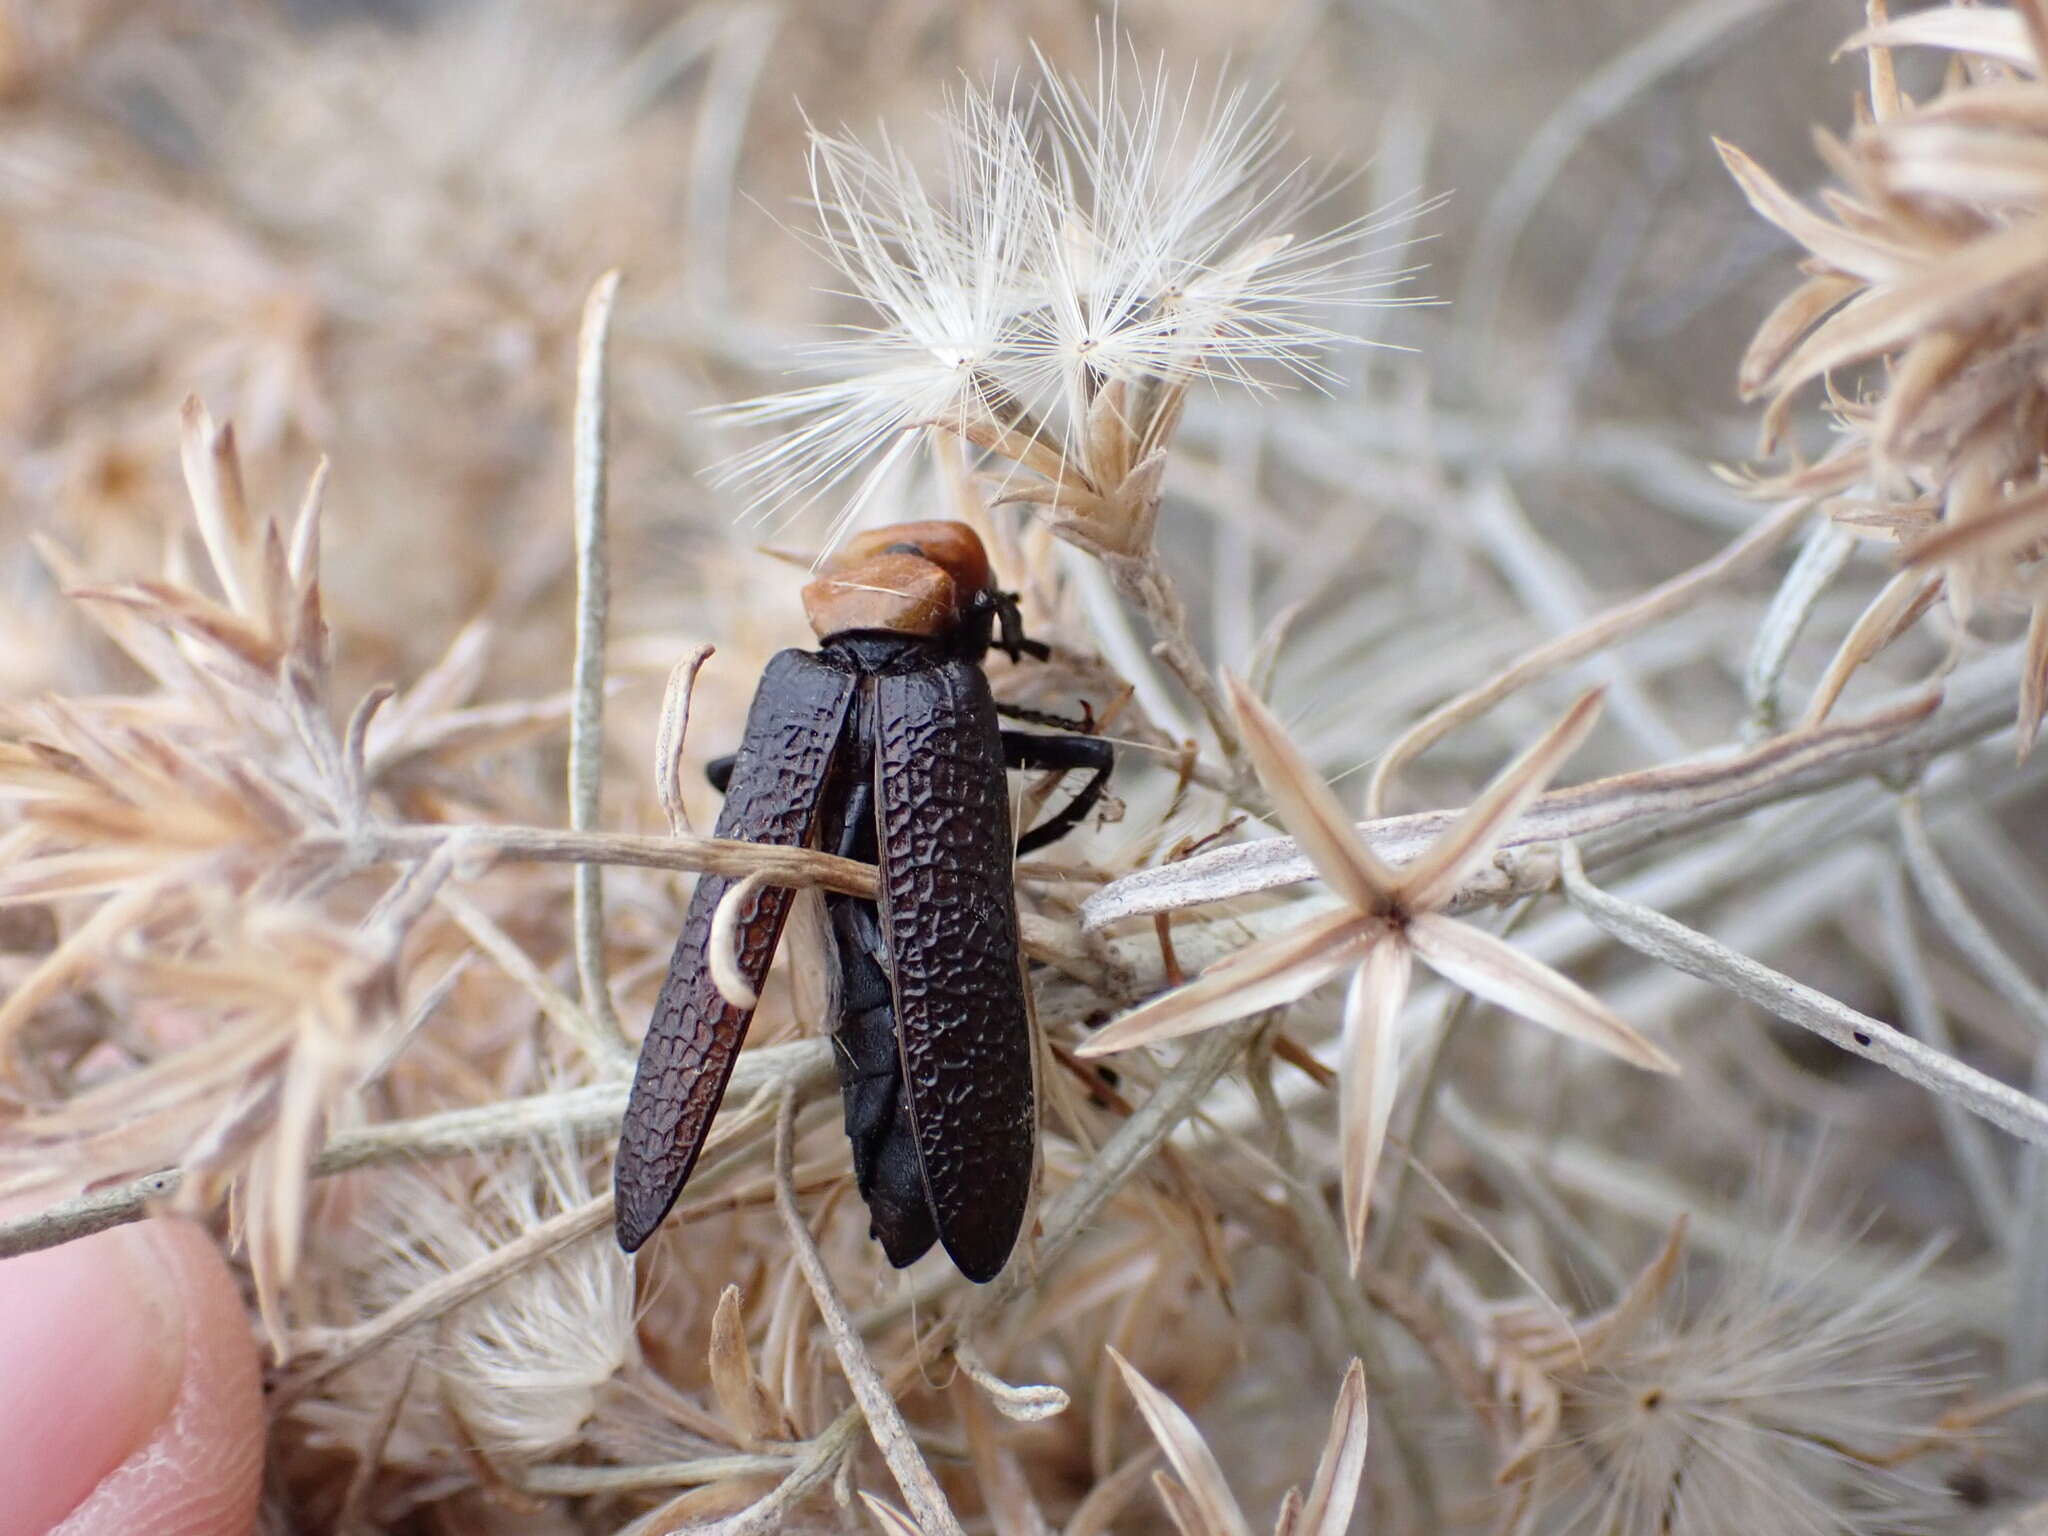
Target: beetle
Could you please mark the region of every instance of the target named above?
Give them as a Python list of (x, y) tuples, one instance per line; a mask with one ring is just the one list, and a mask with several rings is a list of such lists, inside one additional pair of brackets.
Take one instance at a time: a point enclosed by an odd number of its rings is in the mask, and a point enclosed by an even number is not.
[[(856, 1181), (889, 1261), (902, 1268), (940, 1242), (958, 1269), (977, 1284), (995, 1278), (1015, 1245), (1029, 1201), (1036, 1152), (1036, 1063), (1018, 933), (1011, 860), (1072, 831), (1101, 799), (1114, 762), (1109, 743), (1093, 735), (1004, 729), (998, 714), (1046, 725), (1085, 724), (996, 705), (981, 663), (990, 649), (1045, 661), (1049, 648), (1025, 636), (1014, 594), (996, 589), (984, 545), (966, 524), (932, 520), (873, 529), (853, 538), (802, 594), (819, 649), (781, 651), (766, 664), (736, 757), (712, 764), (711, 780), (726, 793), (717, 836), (821, 849), (878, 866), (878, 900), (827, 892), (825, 906), (838, 957), (835, 1053)], [(706, 957), (714, 919), (734, 880), (700, 876), (639, 1057), (614, 1169), (616, 1229), (620, 1247), (633, 1252), (658, 1228), (692, 1173), (753, 1014), (719, 992)], [(792, 890), (765, 886), (738, 901), (734, 962), (758, 993), (792, 906)], [(1005, 768), (1090, 772), (1067, 804), (1013, 842)]]

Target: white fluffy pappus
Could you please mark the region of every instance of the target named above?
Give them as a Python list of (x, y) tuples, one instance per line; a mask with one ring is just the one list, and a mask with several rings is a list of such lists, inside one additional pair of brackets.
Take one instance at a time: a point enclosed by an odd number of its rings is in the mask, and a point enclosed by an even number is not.
[(1329, 322), (1345, 306), (1412, 302), (1384, 292), (1413, 271), (1386, 269), (1371, 237), (1418, 212), (1415, 198), (1306, 239), (1289, 229), (1331, 194), (1305, 164), (1282, 164), (1283, 137), (1268, 98), (1173, 76), (1163, 62), (1148, 71), (1106, 43), (1092, 90), (1061, 76), (1041, 58), (1037, 85), (965, 86), (943, 113), (944, 171), (933, 183), (886, 137), (875, 146), (813, 130), (811, 176), (820, 250), (877, 318), (809, 350), (825, 381), (745, 401), (722, 413), (732, 423), (775, 428), (775, 435), (720, 465), (719, 481), (746, 488), (759, 515), (797, 509), (857, 476), (840, 527), (855, 518), (886, 474), (934, 428), (986, 446), (989, 436), (1023, 437), (1058, 462), (1075, 456), (1091, 404), (1105, 384), (1223, 378), (1257, 388), (1273, 376), (1328, 382), (1324, 350), (1356, 339)]
[[(421, 1364), (471, 1440), (494, 1459), (533, 1460), (555, 1453), (575, 1442), (598, 1409), (604, 1389), (635, 1356), (632, 1263), (617, 1250), (607, 1227), (517, 1270), (444, 1318)], [(494, 1168), (467, 1201), (425, 1173), (394, 1179), (381, 1196), (373, 1228), (381, 1248), (368, 1278), (374, 1304), (385, 1306), (488, 1259), (503, 1244), (540, 1223), (589, 1204), (593, 1194), (581, 1155), (566, 1143), (544, 1142)]]
[(1793, 1536), (1850, 1536), (1926, 1528), (1921, 1522), (1955, 1514), (1936, 1467), (1917, 1455), (1958, 1384), (1918, 1299), (1926, 1262), (1908, 1262), (1852, 1300), (1794, 1251), (1795, 1220), (1778, 1241), (1732, 1259), (1696, 1310), (1670, 1295), (1634, 1328), (1594, 1346), (1565, 1386), (1559, 1437), (1530, 1463), (1543, 1532), (1667, 1532), (1674, 1536), (1725, 1536), (1738, 1532)]

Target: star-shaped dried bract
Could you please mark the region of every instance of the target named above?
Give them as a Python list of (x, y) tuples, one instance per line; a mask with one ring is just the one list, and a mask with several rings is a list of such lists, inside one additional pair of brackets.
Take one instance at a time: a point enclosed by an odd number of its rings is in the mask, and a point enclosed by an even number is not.
[(1342, 1174), (1346, 1230), (1354, 1267), (1362, 1251), (1371, 1187), (1395, 1094), (1398, 1016), (1416, 959), (1472, 995), (1652, 1071), (1676, 1072), (1676, 1063), (1573, 982), (1477, 927), (1456, 921), (1445, 910), (1462, 883), (1492, 855), (1506, 829), (1590, 731), (1601, 705), (1600, 691), (1584, 694), (1555, 727), (1500, 774), (1431, 846), (1397, 871), (1378, 859), (1341, 805), (1266, 708), (1234, 678), (1225, 680), (1248, 753), (1280, 819), (1345, 905), (1214, 963), (1198, 979), (1134, 1009), (1079, 1048), (1080, 1056), (1096, 1056), (1176, 1037), (1296, 1001), (1349, 970), (1340, 1071)]

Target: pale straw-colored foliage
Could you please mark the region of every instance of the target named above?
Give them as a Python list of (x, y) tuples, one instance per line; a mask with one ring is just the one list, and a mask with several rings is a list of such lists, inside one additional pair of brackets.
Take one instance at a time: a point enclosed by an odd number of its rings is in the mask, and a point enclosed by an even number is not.
[[(1807, 123), (1851, 120), (1826, 50), (1859, 19), (1757, 0), (1283, 8), (1125, 0), (1113, 34), (1073, 0), (961, 8), (542, 0), (321, 6), (0, 3), (0, 275), (11, 292), (0, 411), (0, 1127), (4, 1254), (175, 1205), (211, 1222), (269, 1330), (270, 1485), (283, 1518), (314, 1529), (1404, 1533), (1694, 1529), (1999, 1529), (2038, 1504), (2043, 1190), (2038, 772), (2007, 749), (2018, 655), (1999, 614), (2035, 600), (2031, 265), (1987, 288), (1980, 270), (2032, 226), (2033, 15), (1984, 5), (1862, 19), (1872, 114), (1827, 147), (1828, 190), (1791, 194)], [(1094, 721), (1120, 748), (1114, 807), (1017, 871), (1044, 1110), (1036, 1213), (1006, 1275), (973, 1289), (939, 1258), (889, 1271), (853, 1187), (810, 960), (776, 969), (700, 1168), (666, 1229), (630, 1264), (610, 1248), (603, 1162), (624, 1095), (619, 1037), (646, 1017), (695, 869), (871, 890), (842, 860), (714, 846), (703, 760), (730, 750), (763, 660), (803, 637), (798, 570), (753, 550), (759, 506), (974, 521), (1054, 661), (989, 666), (1003, 700)], [(1781, 442), (1815, 443), (1824, 400), (1843, 434), (1776, 486), (1907, 552), (1891, 590), (1795, 501), (1764, 515), (1710, 476), (1754, 425), (1732, 402), (1738, 340), (1803, 258), (1809, 285), (1767, 328), (1745, 376)], [(1867, 1231), (1723, 1202), (1775, 1140), (1813, 1168), (1816, 1208), (1872, 1209)], [(1943, 689), (1830, 708), (1852, 670), (1872, 693), (1947, 661), (1901, 631), (1927, 606), (1974, 629)], [(1761, 246), (1707, 132), (1743, 142), (1742, 185), (1806, 250)], [(1457, 306), (1386, 305), (1422, 237)], [(803, 567), (832, 538), (824, 517), (776, 533)], [(1067, 791), (1039, 781), (1019, 796), (1028, 823)]]
[[(2040, 164), (2048, 138), (2048, 12), (2031, 0), (2008, 7), (1939, 6), (1893, 19), (1873, 0), (1868, 25), (1847, 42), (1869, 62), (1864, 116), (1841, 137), (1822, 129), (1818, 145), (1838, 184), (1823, 190), (1821, 212), (1792, 194), (1744, 151), (1724, 143), (1720, 153), (1754, 208), (1806, 248), (1805, 275), (1758, 329), (1741, 364), (1744, 396), (1765, 399), (1764, 448), (1781, 445), (1795, 401), (1823, 381), (1838, 438), (1817, 461), (1763, 477), (1757, 488), (1768, 495), (1812, 495), (1841, 525), (1902, 550), (1904, 568), (1850, 631), (1808, 714), (1822, 717), (1853, 671), (1940, 600), (1961, 627), (1982, 611), (2021, 610), (2030, 616), (2021, 676), (2020, 754), (2030, 751), (2048, 699), (2048, 616), (2039, 557), (2048, 517), (2040, 457), (2048, 404), (2041, 378), (2043, 285), (2048, 276), (2048, 184)], [(1918, 100), (1901, 85), (1895, 51), (1925, 49), (1945, 63), (1939, 87)]]

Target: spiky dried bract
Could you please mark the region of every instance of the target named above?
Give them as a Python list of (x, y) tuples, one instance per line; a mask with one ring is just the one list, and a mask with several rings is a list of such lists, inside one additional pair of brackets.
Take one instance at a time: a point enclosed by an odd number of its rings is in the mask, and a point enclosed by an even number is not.
[(942, 130), (944, 173), (930, 185), (906, 152), (885, 139), (872, 149), (843, 136), (813, 131), (810, 169), (823, 250), (877, 319), (814, 351), (832, 380), (742, 404), (731, 417), (784, 430), (728, 463), (725, 474), (769, 510), (805, 502), (858, 476), (841, 525), (856, 516), (886, 475), (929, 431), (947, 431), (1001, 462), (1000, 497), (1039, 504), (1062, 534), (1099, 552), (1137, 558), (1149, 550), (1166, 450), (1193, 381), (1222, 378), (1258, 387), (1274, 373), (1321, 381), (1323, 351), (1348, 339), (1327, 317), (1400, 276), (1372, 269), (1372, 218), (1312, 237), (1296, 236), (1318, 192), (1306, 169), (1288, 163), (1270, 105), (1237, 88), (1179, 78), (1163, 60), (1148, 70), (1122, 45), (1107, 42), (1091, 89), (1044, 65), (1037, 85), (966, 86), (950, 105)]
[[(2041, 557), (2048, 535), (2048, 485), (2041, 467), (2048, 440), (2048, 394), (2038, 362), (2048, 341), (2041, 314), (2048, 297), (2048, 82), (2043, 76), (2048, 17), (2033, 0), (2009, 8), (1939, 7), (1894, 20), (1873, 0), (1869, 26), (1849, 41), (1871, 61), (1870, 113), (1842, 138), (1822, 133), (1820, 147), (1839, 183), (1823, 191), (1824, 214), (1799, 201), (1744, 152), (1723, 143), (1722, 158), (1755, 209), (1806, 248), (1805, 277), (1759, 328), (1740, 367), (1743, 395), (1769, 400), (1763, 426), (1766, 451), (1780, 440), (1797, 396), (1824, 380), (1839, 439), (1820, 461), (1760, 477), (1755, 488), (1769, 495), (1815, 495), (1835, 517), (1865, 536), (1900, 545), (1911, 570), (1847, 639), (1810, 712), (1822, 716), (1849, 675), (1939, 596), (1965, 625), (1982, 606), (2030, 608), (2040, 627), (2048, 594)], [(1888, 51), (1905, 46), (1940, 49), (1956, 62), (1932, 96), (1917, 101), (1898, 88)], [(2037, 643), (2024, 656), (2020, 753), (2026, 756), (2041, 724), (2048, 651)]]
[(1122, 1356), (1111, 1349), (1110, 1356), (1155, 1438), (1180, 1480), (1180, 1488), (1201, 1522), (1197, 1528), (1208, 1536), (1250, 1536), (1250, 1528), (1226, 1482), (1219, 1464), (1197, 1426), (1182, 1408), (1130, 1366)]
[[(1107, 1352), (1177, 1477), (1154, 1473), (1155, 1488), (1184, 1536), (1250, 1536), (1250, 1526), (1214, 1454), (1193, 1418), (1113, 1348)], [(1367, 1438), (1366, 1388), (1363, 1366), (1354, 1358), (1346, 1372), (1330, 1416), (1329, 1432), (1305, 1500), (1298, 1485), (1287, 1489), (1274, 1528), (1275, 1536), (1341, 1536), (1347, 1528), (1363, 1475)]]
[(1595, 721), (1602, 696), (1585, 694), (1549, 733), (1508, 767), (1440, 837), (1399, 871), (1384, 866), (1342, 811), (1334, 795), (1271, 714), (1239, 681), (1230, 678), (1228, 688), (1252, 759), (1282, 821), (1346, 905), (1216, 962), (1196, 981), (1140, 1005), (1086, 1041), (1077, 1052), (1086, 1058), (1175, 1037), (1298, 1000), (1343, 971), (1356, 969), (1345, 1007), (1341, 1107), (1345, 1228), (1354, 1269), (1363, 1254), (1371, 1189), (1392, 1108), (1398, 1045), (1396, 1022), (1408, 989), (1412, 958), (1484, 1000), (1649, 1070), (1675, 1073), (1678, 1064), (1575, 983), (1480, 929), (1440, 913), (1466, 872), (1490, 854), (1495, 841), (1520, 808), (1539, 794)]
[(1361, 1362), (1353, 1358), (1346, 1372), (1331, 1414), (1330, 1429), (1308, 1491), (1293, 1518), (1276, 1525), (1276, 1536), (1345, 1536), (1361, 1486), (1367, 1448), (1369, 1424), (1365, 1371)]
[[(46, 701), (22, 721), (23, 735), (0, 760), (0, 793), (21, 808), (0, 899), (60, 902), (79, 916), (70, 933), (0, 1006), (0, 1037), (14, 1035), (85, 973), (97, 972), (161, 1022), (139, 1070), (89, 1074), (69, 1101), (29, 1115), (20, 1124), (33, 1178), (98, 1177), (181, 1162), (191, 1174), (182, 1197), (191, 1207), (209, 1206), (246, 1173), (243, 1225), (267, 1322), (278, 1337), (277, 1295), (294, 1270), (306, 1205), (306, 1165), (397, 1012), (397, 926), (336, 920), (305, 899), (310, 871), (290, 869), (297, 838), (333, 826), (360, 798), (344, 750), (324, 718), (328, 666), (317, 570), (290, 560), (285, 526), (248, 508), (233, 437), (192, 402), (186, 409), (184, 466), (196, 524), (219, 596), (178, 580), (86, 587), (54, 548), (48, 557), (107, 635), (160, 687), (153, 696)], [(301, 530), (318, 525), (317, 499), (300, 509)], [(21, 1177), (22, 1148), (7, 1155)]]
[(91, 1056), (65, 1081), (62, 1098), (23, 1114), (0, 1161), (10, 1186), (120, 1178), (171, 1164), (185, 1169), (181, 1206), (209, 1210), (239, 1187), (239, 1223), (271, 1342), (285, 1352), (280, 1296), (294, 1275), (309, 1207), (308, 1167), (326, 1135), (359, 1115), (355, 1094), (398, 1039), (410, 978), (404, 945), (453, 868), (446, 856), (390, 872), (335, 863), (332, 847), (392, 803), (434, 813), (488, 799), (461, 770), (466, 759), (542, 731), (562, 718), (559, 704), (464, 707), (481, 674), (484, 631), (474, 630), (378, 719), (390, 689), (373, 691), (337, 729), (331, 654), (318, 567), (324, 471), (287, 517), (251, 508), (233, 433), (192, 401), (185, 408), (183, 466), (205, 577), (187, 572), (188, 537), (174, 530), (167, 578), (92, 584), (53, 543), (44, 556), (81, 609), (155, 687), (132, 695), (52, 698), (12, 711), (16, 738), (0, 749), (0, 798), (16, 807), (0, 903), (56, 903), (69, 931), (0, 1004), (0, 1041), (15, 1039), (90, 977), (93, 995), (131, 1016), (135, 1062)]
[(1914, 1465), (1913, 1452), (1938, 1448), (1941, 1400), (1953, 1390), (1917, 1289), (1922, 1264), (1905, 1263), (1847, 1302), (1794, 1248), (1797, 1218), (1774, 1242), (1758, 1240), (1722, 1264), (1704, 1301), (1689, 1306), (1677, 1279), (1685, 1259), (1683, 1223), (1609, 1311), (1568, 1324), (1548, 1307), (1524, 1303), (1477, 1309), (1482, 1356), (1517, 1412), (1519, 1438), (1498, 1476), (1521, 1506), (1544, 1511), (1538, 1529), (1563, 1532), (1652, 1530), (1694, 1536), (1737, 1530), (1784, 1532), (1788, 1536), (1842, 1536), (1931, 1527), (1947, 1496), (1935, 1474)]

